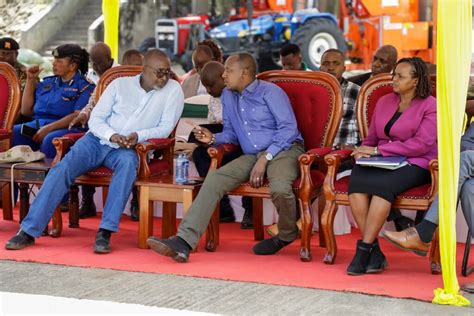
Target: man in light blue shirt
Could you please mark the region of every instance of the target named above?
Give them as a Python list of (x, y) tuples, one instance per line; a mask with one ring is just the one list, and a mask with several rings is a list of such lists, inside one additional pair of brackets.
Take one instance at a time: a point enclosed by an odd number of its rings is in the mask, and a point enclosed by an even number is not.
[(199, 193), (179, 227), (177, 235), (166, 240), (150, 237), (147, 242), (149, 246), (160, 254), (171, 257), (178, 262), (187, 262), (190, 250), (196, 246), (200, 238), (205, 231), (217, 203), (225, 193), (234, 189), (247, 180), (253, 188), (263, 187), (265, 176), (268, 180), (271, 198), (279, 214), (279, 235), (259, 242), (252, 248), (256, 255), (269, 255), (274, 254), (297, 238), (298, 230), (296, 224), (297, 215), (296, 200), (293, 190), (293, 183), (299, 174), (298, 157), (304, 153), (303, 139), (297, 127), (296, 118), (287, 95), (281, 88), (272, 83), (256, 79), (256, 62), (252, 55), (245, 53), (239, 53), (228, 58), (225, 64), (225, 69), (222, 76), (226, 85), (221, 98), (223, 106), (223, 132), (214, 135), (208, 130), (202, 127), (195, 128), (196, 140), (209, 145), (230, 143), (240, 145), (243, 155), (216, 170), (209, 172)]
[(169, 80), (170, 71), (170, 62), (166, 54), (156, 49), (145, 53), (143, 71), (140, 75), (115, 79), (106, 89), (92, 112), (89, 122), (90, 131), (75, 144), (61, 162), (51, 169), (46, 178), (43, 185), (21, 225), (21, 230), (5, 244), (7, 250), (17, 250), (33, 244), (35, 239), (41, 235), (61, 199), (68, 191), (70, 186), (78, 176), (103, 165), (114, 172), (109, 188), (109, 193), (103, 213), (101, 225), (97, 234), (94, 249), (96, 253), (110, 253), (110, 233), (118, 231), (119, 222), (137, 174), (138, 158), (133, 147), (139, 142), (152, 138), (167, 138), (174, 128), (183, 110), (184, 100), (180, 85), (175, 80)]

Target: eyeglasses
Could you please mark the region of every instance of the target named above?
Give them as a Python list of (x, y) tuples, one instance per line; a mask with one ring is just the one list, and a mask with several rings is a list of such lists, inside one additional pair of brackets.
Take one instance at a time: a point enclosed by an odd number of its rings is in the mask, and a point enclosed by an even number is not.
[(157, 78), (162, 78), (160, 77), (168, 76), (172, 73), (171, 69), (156, 69), (150, 66), (145, 65), (144, 67), (147, 68), (149, 68)]

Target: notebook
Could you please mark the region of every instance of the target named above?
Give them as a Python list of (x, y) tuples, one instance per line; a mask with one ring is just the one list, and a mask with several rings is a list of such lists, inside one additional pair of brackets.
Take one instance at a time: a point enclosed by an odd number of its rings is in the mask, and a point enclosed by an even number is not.
[(406, 161), (406, 157), (402, 156), (395, 156), (385, 157), (378, 156), (374, 157), (370, 157), (357, 159), (355, 164), (363, 166), (381, 168), (385, 169), (394, 170), (402, 167), (408, 165), (408, 162)]

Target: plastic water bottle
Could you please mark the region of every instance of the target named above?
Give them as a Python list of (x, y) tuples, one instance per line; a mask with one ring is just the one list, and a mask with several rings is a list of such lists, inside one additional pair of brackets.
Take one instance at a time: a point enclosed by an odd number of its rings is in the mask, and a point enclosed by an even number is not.
[(185, 160), (187, 160), (184, 154), (179, 154), (177, 158), (176, 157), (175, 174), (175, 179), (176, 183), (182, 183), (186, 182), (187, 179), (185, 179), (185, 164), (186, 164)]
[(183, 154), (183, 167), (184, 183), (188, 182), (189, 172), (189, 160), (186, 154)]

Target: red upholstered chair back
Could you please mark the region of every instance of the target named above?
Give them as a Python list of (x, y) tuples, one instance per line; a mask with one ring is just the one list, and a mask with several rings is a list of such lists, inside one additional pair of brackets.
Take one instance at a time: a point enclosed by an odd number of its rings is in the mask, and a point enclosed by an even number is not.
[(342, 114), (342, 100), (339, 84), (335, 78), (327, 73), (319, 72), (297, 71), (269, 71), (259, 74), (258, 79), (265, 80), (276, 84), (285, 91), (288, 96), (294, 111), (299, 129), (304, 140), (306, 150), (322, 147), (332, 147), (335, 136), (339, 127)]
[(16, 115), (19, 111), (20, 105), (21, 94), (19, 81), (14, 68), (8, 64), (0, 61), (0, 129), (11, 130), (13, 126)]
[[(392, 81), (392, 74), (381, 74), (371, 78), (364, 83), (361, 88), (358, 95), (356, 108), (357, 114), (357, 119), (361, 140), (365, 139), (368, 133), (368, 129), (377, 103), (380, 98), (385, 95), (393, 92)], [(432, 85), (432, 95), (436, 98), (436, 76), (430, 76)]]
[(97, 84), (95, 97), (97, 102), (102, 94), (105, 90), (108, 85), (114, 80), (118, 78), (135, 76), (141, 73), (143, 66), (118, 66), (109, 69), (103, 74)]

